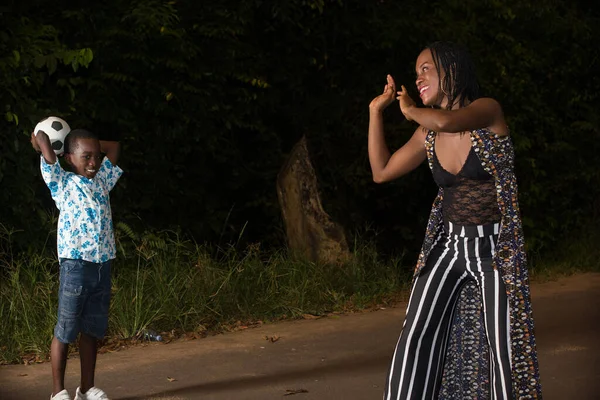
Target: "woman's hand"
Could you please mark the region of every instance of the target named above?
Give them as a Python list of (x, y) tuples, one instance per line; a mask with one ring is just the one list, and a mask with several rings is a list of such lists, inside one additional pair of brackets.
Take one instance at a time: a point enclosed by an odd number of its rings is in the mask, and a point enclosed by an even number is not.
[(398, 96), (397, 98), (399, 102), (400, 109), (403, 114), (407, 120), (412, 121), (412, 119), (410, 116), (410, 109), (416, 107), (416, 103), (413, 100), (408, 94), (406, 88), (401, 84), (401, 90), (397, 92)]
[(391, 75), (387, 75), (387, 83), (384, 87), (383, 93), (372, 100), (369, 106), (370, 110), (377, 112), (381, 112), (391, 104), (394, 100), (394, 94), (396, 90), (395, 83)]

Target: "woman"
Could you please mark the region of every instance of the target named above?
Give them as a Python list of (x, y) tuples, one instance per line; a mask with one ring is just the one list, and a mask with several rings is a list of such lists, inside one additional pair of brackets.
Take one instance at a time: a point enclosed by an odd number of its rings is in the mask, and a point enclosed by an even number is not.
[[(424, 242), (415, 271), (405, 322), (394, 353), (386, 384), (384, 399), (516, 399), (541, 398), (526, 262), (514, 171), (514, 151), (500, 104), (492, 98), (479, 98), (473, 63), (466, 50), (456, 44), (437, 42), (423, 49), (416, 62), (416, 86), (425, 108), (416, 107), (403, 85), (398, 92), (393, 77), (388, 75), (384, 92), (370, 102), (368, 151), (374, 181), (380, 183), (395, 179), (411, 171), (427, 159), (439, 191), (432, 208)], [(406, 144), (391, 155), (385, 142), (382, 112), (397, 96), (403, 116), (420, 124)]]

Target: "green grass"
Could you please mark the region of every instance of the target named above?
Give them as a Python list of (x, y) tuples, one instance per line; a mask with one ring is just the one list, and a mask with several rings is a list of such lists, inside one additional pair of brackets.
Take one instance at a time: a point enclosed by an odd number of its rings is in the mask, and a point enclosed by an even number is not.
[[(137, 234), (123, 224), (117, 227), (118, 255), (112, 270), (112, 295), (108, 339), (115, 340), (134, 338), (147, 327), (163, 332), (218, 332), (258, 321), (265, 323), (278, 320), (299, 318), (306, 314), (322, 315), (334, 312), (348, 312), (396, 302), (406, 296), (411, 277), (413, 258), (384, 260), (379, 257), (374, 245), (364, 244), (357, 238), (350, 260), (342, 265), (322, 265), (294, 257), (285, 251), (263, 251), (258, 243), (239, 250), (235, 247), (217, 248), (200, 245), (171, 232)], [(11, 244), (14, 233), (0, 227), (0, 364), (47, 359), (56, 319), (58, 283), (58, 263), (52, 249), (28, 250), (14, 255)], [(600, 234), (591, 224), (589, 229), (581, 229), (581, 234), (548, 251), (530, 255), (530, 271), (533, 281), (543, 281), (578, 272), (600, 271)]]
[[(401, 265), (402, 259), (380, 260), (372, 245), (356, 245), (351, 260), (342, 265), (321, 265), (294, 257), (285, 251), (265, 252), (256, 244), (240, 250), (233, 247), (222, 249), (199, 245), (171, 232), (136, 234), (124, 225), (117, 229), (119, 253), (112, 269), (113, 284), (108, 337), (116, 339), (133, 338), (146, 328), (166, 332), (218, 332), (240, 324), (298, 318), (306, 314), (317, 315), (361, 309), (394, 300), (410, 281), (410, 267)], [(56, 319), (58, 282), (58, 263), (49, 250), (46, 257), (32, 251), (14, 256), (10, 250), (10, 233), (0, 238), (4, 250), (1, 255), (4, 264), (0, 270), (0, 316), (3, 322), (0, 334), (0, 363), (20, 362), (24, 357), (46, 359)]]
[(565, 235), (566, 239), (561, 241), (555, 246), (551, 248), (543, 248), (539, 252), (532, 254), (527, 254), (530, 258), (530, 273), (534, 282), (540, 282), (548, 280), (554, 280), (560, 277), (585, 272), (600, 272), (600, 232), (595, 221), (591, 221), (587, 226), (580, 227), (576, 235)]
[(13, 255), (10, 246), (10, 238), (13, 232), (3, 231), (0, 243), (0, 320), (2, 324), (0, 331), (0, 362), (10, 362), (19, 361), (23, 355), (32, 355), (44, 358), (53, 335), (53, 328), (56, 321), (58, 281), (58, 276), (56, 268), (49, 268), (55, 260), (34, 253)]

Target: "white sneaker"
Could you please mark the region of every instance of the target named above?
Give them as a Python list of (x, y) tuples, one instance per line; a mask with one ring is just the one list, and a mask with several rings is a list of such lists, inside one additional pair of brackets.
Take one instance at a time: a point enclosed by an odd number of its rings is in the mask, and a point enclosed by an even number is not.
[(65, 389), (64, 389), (52, 397), (52, 395), (51, 394), (50, 400), (71, 400), (67, 390)]
[(75, 400), (110, 400), (106, 393), (102, 390), (96, 387), (93, 387), (87, 390), (85, 394), (81, 392), (80, 387), (77, 387), (76, 393)]

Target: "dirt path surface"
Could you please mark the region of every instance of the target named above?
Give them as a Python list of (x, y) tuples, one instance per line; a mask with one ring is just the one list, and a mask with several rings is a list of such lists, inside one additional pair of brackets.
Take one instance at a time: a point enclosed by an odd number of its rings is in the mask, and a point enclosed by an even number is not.
[[(405, 303), (389, 309), (335, 317), (279, 323), (193, 341), (151, 345), (100, 355), (98, 360), (96, 384), (108, 392), (113, 400), (164, 399), (242, 400), (281, 399), (307, 400), (324, 399), (381, 399), (386, 372), (404, 317)], [(600, 399), (600, 274), (581, 274), (531, 286), (542, 380), (545, 400)], [(48, 399), (51, 389), (50, 364), (0, 366), (0, 399)], [(79, 377), (79, 360), (70, 359), (67, 372), (67, 388), (73, 396)], [(264, 338), (278, 336), (274, 343)]]

